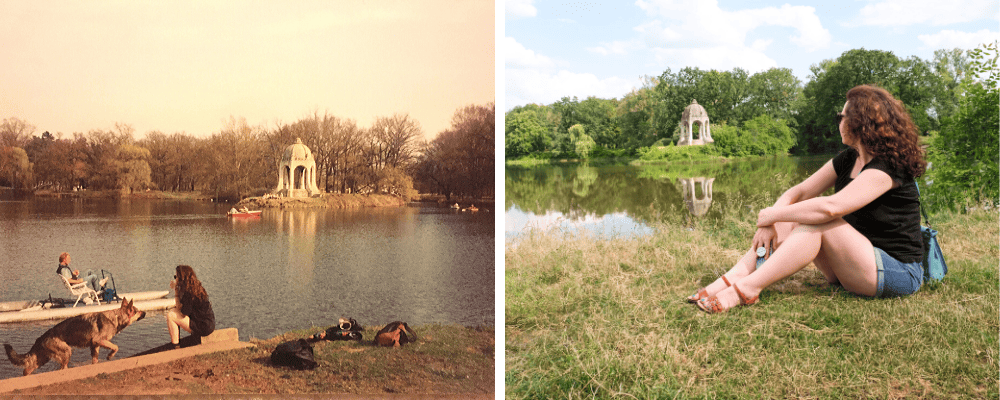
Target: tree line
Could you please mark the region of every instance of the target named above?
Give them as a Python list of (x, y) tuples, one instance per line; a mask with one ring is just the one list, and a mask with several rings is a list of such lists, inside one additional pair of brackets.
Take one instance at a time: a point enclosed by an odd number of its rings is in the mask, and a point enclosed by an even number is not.
[(928, 146), (928, 160), (933, 163), (927, 181), (938, 185), (934, 190), (955, 189), (938, 195), (941, 204), (953, 204), (961, 197), (996, 202), (1000, 184), (997, 171), (998, 138), (996, 81), (997, 42), (971, 50), (937, 50), (930, 61), (915, 56), (900, 58), (888, 51), (860, 49), (847, 50), (838, 57), (812, 65), (806, 83), (801, 82), (788, 68), (773, 68), (753, 75), (738, 67), (728, 72), (687, 67), (675, 72), (668, 69), (657, 77), (644, 76), (641, 87), (615, 99), (565, 97), (549, 105), (531, 104), (512, 108), (505, 115), (505, 155), (507, 159), (530, 158), (540, 159), (567, 158), (624, 157), (654, 158), (679, 151), (671, 147), (679, 140), (681, 114), (694, 98), (708, 113), (715, 145), (686, 152), (685, 156), (698, 153), (727, 156), (782, 154), (831, 154), (843, 149), (835, 117), (843, 107), (847, 90), (861, 84), (875, 84), (888, 90), (905, 105)]
[(200, 191), (221, 199), (234, 200), (269, 192), (277, 186), (278, 164), (285, 148), (299, 139), (310, 149), (316, 162), (318, 187), (330, 193), (386, 193), (409, 199), (418, 192), (456, 196), (493, 197), (494, 118), (496, 105), (490, 103), (483, 105), (469, 105), (456, 111), (450, 127), (429, 141), (422, 140), (423, 132), (419, 123), (406, 114), (377, 117), (370, 127), (361, 127), (353, 120), (317, 111), (292, 123), (276, 123), (274, 127), (252, 126), (243, 118), (231, 117), (222, 129), (203, 139), (187, 133), (148, 132), (138, 140), (131, 125), (119, 123), (112, 129), (73, 133), (71, 137), (45, 132), (35, 137), (36, 126), (15, 117), (5, 118), (0, 126), (0, 185), (29, 190), (49, 189), (56, 191), (79, 189), (134, 191), (150, 189), (169, 191)]

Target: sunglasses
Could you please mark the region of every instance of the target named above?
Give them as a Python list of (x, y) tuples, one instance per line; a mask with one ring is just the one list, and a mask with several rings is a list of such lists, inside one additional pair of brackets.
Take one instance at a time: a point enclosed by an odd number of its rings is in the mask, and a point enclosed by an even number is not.
[(842, 112), (838, 112), (836, 115), (836, 123), (839, 125), (841, 123), (845, 116)]

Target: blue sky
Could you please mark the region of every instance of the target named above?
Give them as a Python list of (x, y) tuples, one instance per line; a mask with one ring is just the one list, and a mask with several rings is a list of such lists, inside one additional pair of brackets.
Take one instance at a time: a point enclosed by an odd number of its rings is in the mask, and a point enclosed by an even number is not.
[(996, 0), (872, 0), (818, 1), (641, 0), (632, 2), (560, 2), (525, 0), (505, 0), (504, 36), (498, 47), (503, 53), (505, 86), (503, 109), (530, 103), (549, 104), (565, 96), (618, 98), (641, 85), (642, 76), (659, 76), (668, 68), (675, 72), (687, 66), (728, 71), (738, 67), (754, 73), (774, 67), (789, 68), (804, 84), (809, 79), (810, 66), (826, 59), (835, 59), (847, 50), (859, 48), (890, 51), (900, 58), (915, 56), (930, 61), (936, 49), (971, 49), (982, 43), (1000, 40), (1000, 3)]

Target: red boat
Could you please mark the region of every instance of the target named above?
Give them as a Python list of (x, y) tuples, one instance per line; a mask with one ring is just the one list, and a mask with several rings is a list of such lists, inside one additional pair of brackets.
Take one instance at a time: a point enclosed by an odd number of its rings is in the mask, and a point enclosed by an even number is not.
[(259, 217), (262, 211), (262, 210), (251, 211), (246, 209), (245, 211), (230, 211), (226, 214), (230, 217), (238, 218), (251, 217)]

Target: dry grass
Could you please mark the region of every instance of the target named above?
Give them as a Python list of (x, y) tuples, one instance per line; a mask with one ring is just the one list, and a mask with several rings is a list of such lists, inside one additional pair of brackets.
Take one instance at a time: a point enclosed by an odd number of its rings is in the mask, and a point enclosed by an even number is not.
[(944, 283), (927, 285), (914, 295), (903, 299), (864, 299), (825, 284), (820, 272), (810, 267), (765, 291), (760, 304), (721, 315), (708, 315), (685, 303), (683, 298), (728, 269), (743, 250), (737, 244), (749, 241), (736, 232), (749, 232), (749, 222), (735, 220), (690, 231), (671, 225), (660, 226), (656, 235), (632, 239), (605, 240), (536, 233), (506, 250), (506, 381), (508, 398), (845, 398), (997, 398), (998, 363), (998, 220), (996, 211), (957, 215), (940, 215), (934, 219), (951, 270)]
[(375, 398), (389, 394), (432, 395), (460, 395), (479, 398), (494, 394), (494, 332), (492, 327), (481, 328), (441, 325), (413, 326), (418, 335), (418, 341), (399, 348), (374, 347), (371, 341), (379, 327), (369, 327), (363, 332), (364, 342), (342, 341), (334, 342), (322, 341), (314, 344), (314, 356), (319, 365), (313, 370), (296, 370), (270, 364), (270, 352), (281, 342), (306, 337), (325, 328), (318, 328), (290, 332), (267, 340), (251, 340), (257, 347), (191, 357), (164, 364), (150, 366), (62, 384), (39, 387), (15, 392), (13, 396), (62, 395), (72, 394), (115, 395), (271, 394), (359, 394)]

